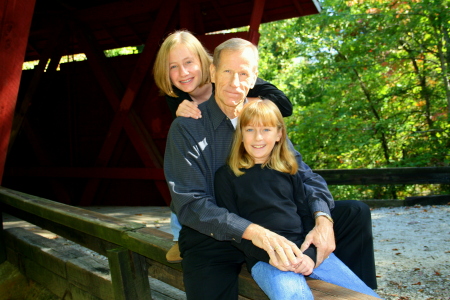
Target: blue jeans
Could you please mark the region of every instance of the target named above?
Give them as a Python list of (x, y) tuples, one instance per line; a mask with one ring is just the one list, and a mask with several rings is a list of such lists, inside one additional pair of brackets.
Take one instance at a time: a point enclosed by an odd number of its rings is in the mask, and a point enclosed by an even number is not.
[[(297, 274), (293, 272), (285, 272), (281, 271), (267, 263), (259, 261), (251, 270), (252, 276), (257, 283), (268, 296), (272, 300), (280, 299), (281, 300), (291, 299), (302, 300), (313, 300), (314, 298), (306, 282), (305, 277), (301, 274)], [(332, 253), (318, 268), (314, 269), (312, 274), (309, 277), (317, 279), (343, 287), (365, 294), (380, 298), (377, 294), (360, 279)]]
[(172, 212), (171, 211), (171, 216), (170, 225), (171, 231), (173, 235), (173, 241), (178, 241), (179, 237), (180, 229), (181, 231), (182, 226), (179, 222), (177, 216)]

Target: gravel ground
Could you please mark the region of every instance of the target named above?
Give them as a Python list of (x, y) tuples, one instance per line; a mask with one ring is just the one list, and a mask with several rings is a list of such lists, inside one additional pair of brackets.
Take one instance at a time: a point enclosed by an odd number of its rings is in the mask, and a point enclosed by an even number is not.
[(372, 210), (372, 218), (374, 239), (375, 257), (377, 270), (378, 294), (385, 299), (392, 300), (450, 299), (450, 205), (422, 206), (417, 205), (413, 207), (379, 208)]

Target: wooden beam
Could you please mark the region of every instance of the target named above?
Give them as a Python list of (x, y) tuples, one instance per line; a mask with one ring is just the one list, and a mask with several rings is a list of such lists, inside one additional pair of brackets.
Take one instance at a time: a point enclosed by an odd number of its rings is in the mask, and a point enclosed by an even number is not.
[[(136, 114), (129, 115), (130, 110), (136, 96), (146, 75), (151, 68), (159, 46), (155, 41), (160, 39), (164, 35), (165, 29), (176, 6), (177, 0), (171, 0), (160, 6), (160, 10), (148, 37), (144, 49), (139, 58), (123, 97), (116, 112), (109, 131), (107, 135), (107, 139), (103, 145), (99, 156), (99, 160), (104, 166), (108, 162), (120, 133), (124, 126), (130, 136), (134, 129), (139, 129), (139, 135), (148, 137), (149, 133), (145, 133), (143, 126), (139, 126), (139, 119)], [(160, 155), (152, 139), (139, 139), (147, 142), (147, 150), (150, 148), (150, 151), (140, 150), (142, 143), (133, 145), (138, 146), (138, 153), (146, 153), (152, 155), (151, 158), (155, 167), (162, 167), (162, 155)], [(90, 205), (92, 201), (98, 182), (90, 181), (81, 199), (80, 205)], [(170, 203), (170, 196), (165, 182), (155, 182), (166, 203)], [(126, 123), (128, 116), (135, 125), (130, 127), (131, 124)]]
[(180, 28), (183, 29), (187, 29), (191, 31), (191, 32), (195, 32), (195, 18), (191, 17), (194, 15), (194, 11), (192, 3), (192, 1), (186, 0), (180, 0), (179, 3), (179, 10), (178, 10), (180, 22)]
[(300, 6), (299, 0), (292, 0), (293, 3), (297, 11), (301, 16), (305, 14), (304, 10), (301, 5)]
[(145, 266), (146, 262), (144, 257), (138, 254), (134, 253), (123, 247), (109, 250), (107, 255), (110, 268), (111, 278), (114, 294), (114, 300), (150, 300), (152, 299), (148, 277), (148, 272)]
[[(119, 99), (124, 89), (122, 84), (106, 59), (103, 53), (97, 45), (93, 36), (85, 24), (80, 24), (81, 32), (80, 41), (89, 59), (88, 60), (108, 99), (115, 112), (116, 112), (97, 159), (96, 166), (106, 166), (111, 158), (114, 149), (117, 144), (121, 130), (125, 129), (126, 132), (146, 167), (162, 167), (162, 156), (148, 131), (139, 117), (130, 106), (134, 102), (134, 98), (125, 109)], [(99, 180), (90, 180), (87, 185), (81, 198), (80, 205), (90, 205), (99, 185)], [(163, 182), (156, 182), (157, 186), (160, 191), (162, 196), (166, 203), (170, 204), (170, 196), (165, 181)], [(145, 73), (140, 75), (145, 77)], [(137, 66), (140, 67), (139, 61)]]
[(219, 17), (224, 24), (225, 24), (226, 28), (231, 28), (230, 21), (229, 23), (228, 17), (222, 12), (224, 11), (220, 5), (217, 0), (211, 0), (211, 2), (213, 5), (215, 12)]
[(352, 185), (383, 184), (387, 185), (392, 184), (450, 184), (450, 167), (421, 167), (419, 168), (390, 168), (368, 169), (353, 169), (343, 170), (339, 169), (333, 170), (313, 170), (325, 179), (329, 185)]
[(28, 177), (67, 178), (87, 178), (110, 179), (127, 179), (150, 180), (154, 180), (165, 181), (164, 172), (163, 168), (128, 168), (106, 167), (54, 167), (48, 166), (46, 167), (34, 167), (30, 168), (24, 167), (15, 167), (9, 170), (5, 174), (9, 177), (19, 177), (23, 178)]
[(27, 112), (32, 103), (32, 101), (48, 63), (48, 60), (51, 59), (52, 69), (55, 63), (58, 64), (63, 50), (67, 45), (69, 41), (69, 37), (66, 26), (63, 24), (58, 23), (55, 29), (47, 43), (46, 48), (43, 54), (40, 58), (39, 63), (33, 72), (33, 76), (21, 104), (20, 108), (14, 118), (8, 151), (10, 151), (21, 129), (23, 121), (26, 117)]
[(1, 185), (7, 155), (15, 109), (22, 71), (22, 67), (24, 60), (31, 22), (35, 4), (35, 0), (12, 1), (4, 0), (0, 0), (0, 183)]
[[(15, 116), (13, 123), (8, 152), (10, 152), (17, 137), (21, 131), (24, 131), (29, 142), (33, 149), (41, 166), (49, 166), (54, 165), (51, 158), (52, 156), (45, 147), (39, 134), (37, 134), (33, 126), (29, 124), (27, 117), (28, 108), (32, 105), (32, 101), (44, 72), (47, 72), (47, 77), (51, 74), (55, 75), (58, 66), (64, 50), (68, 45), (70, 36), (68, 32), (66, 24), (60, 24), (55, 28), (59, 28), (53, 33), (53, 38), (48, 41), (46, 50), (37, 67), (34, 71), (31, 82), (27, 89), (19, 111)], [(63, 203), (71, 203), (71, 199), (64, 186), (54, 178), (51, 178), (50, 184), (57, 200)], [(47, 63), (50, 58), (50, 64)], [(46, 78), (51, 82), (50, 78)]]
[(120, 111), (125, 110), (129, 110), (135, 98), (146, 75), (153, 66), (154, 59), (159, 48), (159, 43), (155, 42), (160, 40), (164, 35), (165, 31), (177, 4), (178, 0), (167, 0), (162, 2), (157, 16), (150, 31), (149, 35), (146, 41), (144, 49), (139, 58), (123, 97), (120, 106)]
[(251, 16), (249, 32), (249, 41), (253, 43), (254, 45), (258, 45), (260, 35), (259, 32), (259, 27), (261, 23), (265, 5), (265, 0), (254, 0), (253, 8)]
[(107, 20), (122, 19), (120, 18), (132, 17), (146, 12), (150, 12), (155, 11), (159, 9), (168, 2), (164, 0), (154, 0), (150, 1), (146, 0), (134, 0), (132, 1), (114, 1), (114, 2), (78, 11), (75, 14), (78, 19), (87, 22), (98, 22), (100, 23)]
[[(24, 117), (23, 124), (23, 130), (26, 134), (27, 138), (31, 145), (40, 165), (44, 167), (48, 167), (53, 166), (52, 160), (48, 150), (44, 148), (44, 143), (42, 142), (41, 135), (35, 132), (34, 128), (29, 123), (28, 119)], [(71, 203), (71, 199), (65, 187), (55, 178), (51, 178), (49, 182), (52, 189), (55, 194), (57, 200), (63, 203), (67, 204)]]

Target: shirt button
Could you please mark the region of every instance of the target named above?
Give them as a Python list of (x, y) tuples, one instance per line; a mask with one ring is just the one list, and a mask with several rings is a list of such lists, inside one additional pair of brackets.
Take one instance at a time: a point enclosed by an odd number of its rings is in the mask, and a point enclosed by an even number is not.
[(211, 236), (213, 236), (213, 233), (211, 233)]

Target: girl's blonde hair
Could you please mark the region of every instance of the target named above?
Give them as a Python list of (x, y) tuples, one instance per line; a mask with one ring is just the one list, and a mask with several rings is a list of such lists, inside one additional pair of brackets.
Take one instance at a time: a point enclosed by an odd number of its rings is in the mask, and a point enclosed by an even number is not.
[(212, 62), (212, 57), (205, 49), (201, 43), (193, 34), (186, 30), (182, 30), (174, 32), (167, 37), (162, 44), (157, 54), (153, 69), (154, 78), (156, 84), (160, 90), (161, 94), (165, 94), (175, 98), (179, 96), (174, 92), (172, 83), (169, 74), (169, 53), (177, 45), (181, 44), (190, 50), (193, 54), (198, 56), (201, 65), (202, 79), (200, 87), (211, 82), (210, 73), (210, 66)]
[(280, 141), (276, 143), (267, 162), (262, 165), (262, 167), (267, 167), (282, 172), (290, 174), (295, 174), (299, 168), (293, 152), (289, 148), (286, 138), (287, 133), (285, 124), (281, 113), (276, 105), (271, 100), (257, 100), (246, 104), (239, 115), (238, 122), (234, 136), (232, 147), (228, 160), (228, 164), (235, 175), (239, 176), (246, 173), (240, 169), (247, 169), (253, 167), (255, 164), (253, 159), (246, 151), (243, 144), (243, 135), (242, 131), (244, 127), (249, 125), (256, 126), (265, 126), (276, 127), (278, 131), (282, 131)]

